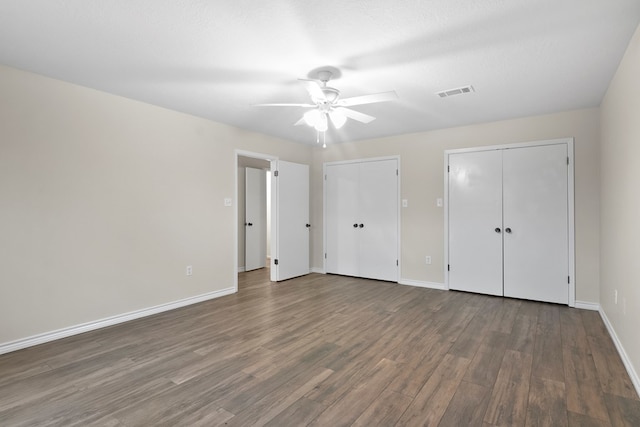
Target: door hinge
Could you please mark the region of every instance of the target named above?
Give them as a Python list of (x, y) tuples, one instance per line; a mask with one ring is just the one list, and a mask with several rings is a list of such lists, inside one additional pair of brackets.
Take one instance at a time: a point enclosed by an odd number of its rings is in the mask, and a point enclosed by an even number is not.
[(278, 259), (274, 259), (274, 264), (277, 265), (278, 265)]
[(400, 261), (396, 260), (396, 266), (399, 266), (399, 262)]
[(447, 267), (447, 271), (450, 271), (450, 266), (448, 263)]
[(571, 164), (570, 163), (570, 159), (571, 158), (567, 157), (567, 165)]
[(324, 256), (325, 259), (327, 259), (327, 253), (325, 253)]
[(568, 282), (566, 283), (570, 284), (570, 276), (568, 276)]
[(447, 172), (450, 172), (450, 167), (448, 164), (447, 168)]
[(279, 176), (279, 171), (277, 170), (275, 171), (274, 172), (274, 176), (277, 177)]
[(327, 180), (327, 176), (325, 173), (324, 177), (325, 181)]
[(400, 175), (399, 174), (398, 169), (396, 169), (396, 176)]

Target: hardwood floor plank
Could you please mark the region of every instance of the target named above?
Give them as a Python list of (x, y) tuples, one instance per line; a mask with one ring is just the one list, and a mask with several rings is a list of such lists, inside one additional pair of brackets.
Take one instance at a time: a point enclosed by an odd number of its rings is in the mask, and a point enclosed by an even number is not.
[(489, 388), (462, 381), (458, 387), (441, 420), (438, 425), (440, 427), (479, 426), (483, 426), (483, 420), (491, 395), (491, 389)]
[(590, 425), (639, 426), (640, 403), (599, 314), (556, 305), (460, 292), (415, 288), (374, 280), (315, 274), (279, 283), (270, 283), (268, 268), (240, 274), (238, 293), (0, 356), (0, 426), (159, 426), (264, 425), (272, 427), (318, 425), (525, 425)]
[(639, 399), (630, 378), (627, 374), (626, 369), (609, 336), (588, 336), (588, 340), (599, 381), (603, 391), (610, 394), (637, 400)]
[(374, 402), (392, 380), (397, 371), (397, 364), (387, 359), (382, 359), (362, 380), (357, 383), (339, 400), (335, 402), (326, 409), (311, 425), (316, 426), (349, 426)]
[(457, 389), (463, 377), (470, 362), (469, 359), (462, 358), (446, 353), (441, 362), (415, 397), (398, 422), (398, 425), (407, 426), (438, 425)]
[(553, 427), (563, 427), (568, 425), (567, 412), (564, 383), (536, 377), (532, 375), (529, 393), (526, 421), (526, 426)]
[(506, 350), (492, 394), (488, 409), (485, 416), (484, 421), (495, 426), (520, 426), (525, 424), (529, 389), (529, 380), (531, 375), (532, 357), (530, 354), (522, 353), (511, 350)]
[(360, 416), (356, 419), (352, 425), (354, 427), (385, 426), (394, 426), (413, 399), (391, 390), (387, 387)]
[(604, 394), (600, 386), (595, 366), (590, 353), (585, 353), (578, 347), (563, 346), (563, 354), (567, 400), (567, 410), (593, 418), (608, 422), (609, 418), (604, 399)]

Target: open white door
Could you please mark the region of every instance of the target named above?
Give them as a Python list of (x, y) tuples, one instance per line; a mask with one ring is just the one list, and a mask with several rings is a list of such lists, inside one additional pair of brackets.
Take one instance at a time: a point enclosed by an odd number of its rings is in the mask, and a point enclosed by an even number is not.
[(245, 271), (255, 270), (266, 266), (266, 171), (259, 169), (247, 167), (245, 171), (245, 220), (244, 224), (245, 228)]
[(275, 214), (272, 218), (272, 234), (276, 236), (272, 243), (271, 281), (280, 281), (308, 274), (309, 268), (309, 166), (305, 165), (277, 160), (272, 165), (272, 202), (275, 207)]

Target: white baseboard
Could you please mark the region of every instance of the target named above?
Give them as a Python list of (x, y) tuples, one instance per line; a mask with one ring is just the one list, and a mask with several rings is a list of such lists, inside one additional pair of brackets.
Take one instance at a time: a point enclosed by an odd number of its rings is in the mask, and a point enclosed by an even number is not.
[(322, 268), (316, 267), (312, 267), (310, 270), (311, 274), (312, 273), (326, 274), (325, 270)]
[(601, 307), (598, 311), (614, 343), (619, 354), (628, 373), (638, 395), (640, 395), (640, 378), (634, 368), (626, 352), (606, 314)]
[(575, 300), (575, 308), (596, 311), (600, 311), (600, 305), (597, 303), (582, 301)]
[(413, 280), (409, 279), (400, 279), (398, 282), (399, 284), (404, 285), (418, 287), (433, 289), (443, 290), (447, 290), (444, 283), (430, 282)]
[(242, 267), (238, 267), (238, 273), (240, 273), (245, 272), (245, 268), (243, 265)]
[(143, 309), (73, 326), (5, 343), (0, 344), (0, 354), (3, 354), (52, 341), (63, 338), (129, 321), (201, 302), (231, 294), (236, 292), (236, 288), (228, 288), (188, 298)]

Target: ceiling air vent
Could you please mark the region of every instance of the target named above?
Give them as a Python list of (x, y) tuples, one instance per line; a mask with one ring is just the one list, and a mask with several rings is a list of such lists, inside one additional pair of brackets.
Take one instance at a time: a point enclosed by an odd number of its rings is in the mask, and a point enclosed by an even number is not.
[(437, 94), (440, 98), (444, 98), (456, 95), (464, 94), (474, 92), (474, 88), (470, 85), (466, 86), (442, 91), (437, 93)]

